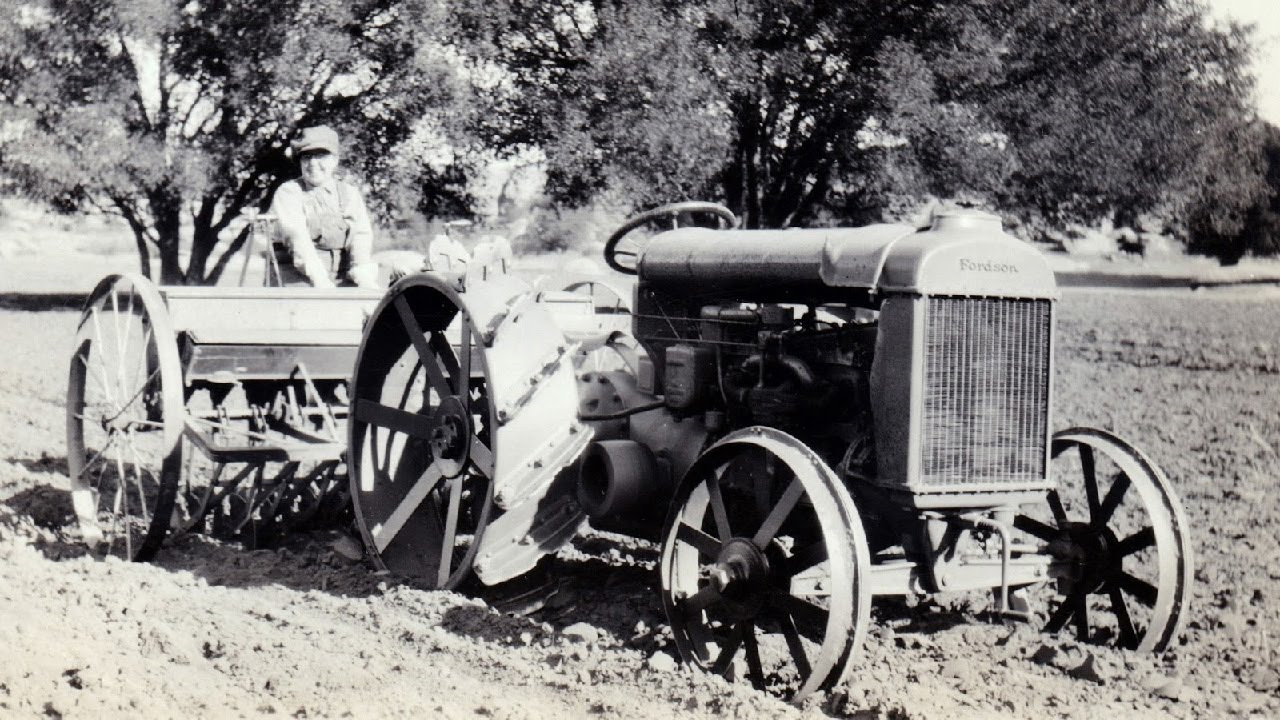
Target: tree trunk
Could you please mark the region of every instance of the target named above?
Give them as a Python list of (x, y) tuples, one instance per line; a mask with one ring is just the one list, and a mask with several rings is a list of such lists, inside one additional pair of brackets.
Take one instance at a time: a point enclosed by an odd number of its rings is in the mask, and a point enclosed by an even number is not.
[(135, 227), (133, 230), (138, 251), (141, 273), (145, 277), (151, 280), (152, 276), (150, 258), (150, 253), (146, 243), (145, 230), (140, 227)]
[(179, 254), (180, 240), (181, 194), (168, 187), (160, 187), (149, 192), (148, 196), (157, 237), (156, 243), (158, 248), (160, 261), (160, 284), (187, 284), (187, 278), (182, 268)]
[(209, 280), (206, 276), (206, 269), (209, 258), (217, 242), (217, 235), (207, 226), (202, 227), (198, 218), (193, 233), (191, 252), (186, 271), (186, 275), (188, 284), (208, 284)]
[(207, 277), (206, 270), (210, 257), (218, 242), (218, 233), (214, 226), (214, 215), (217, 205), (217, 197), (206, 196), (202, 201), (193, 223), (193, 235), (191, 253), (186, 272), (189, 284), (211, 284), (215, 279)]
[[(240, 231), (227, 249), (217, 260), (205, 279), (206, 284), (216, 284), (229, 265), (235, 255), (241, 251), (252, 234), (252, 226), (248, 225)], [(240, 279), (242, 285), (245, 278), (245, 267), (241, 264)], [(246, 264), (250, 259), (246, 256), (242, 259)]]

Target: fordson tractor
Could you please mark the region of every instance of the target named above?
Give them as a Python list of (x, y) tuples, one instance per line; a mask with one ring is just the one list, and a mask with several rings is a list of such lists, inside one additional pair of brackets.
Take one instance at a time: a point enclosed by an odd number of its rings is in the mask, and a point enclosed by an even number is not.
[[(887, 224), (848, 229), (745, 230), (718, 204), (682, 203), (647, 212), (622, 226), (604, 245), (612, 279), (530, 283), (512, 272), (510, 253), (490, 247), (463, 263), (408, 276), (379, 298), (290, 288), (232, 293), (241, 319), (228, 316), (216, 290), (158, 292), (148, 286), (125, 294), (105, 283), (85, 311), (68, 412), (77, 512), (89, 538), (136, 528), (132, 557), (149, 554), (168, 531), (199, 526), (205, 514), (241, 533), (259, 516), (286, 516), (316, 505), (308, 487), (345, 476), (366, 550), (377, 567), (443, 588), (511, 581), (590, 526), (659, 544), (658, 588), (682, 659), (793, 699), (834, 686), (856, 661), (874, 596), (968, 591), (992, 593), (995, 611), (1045, 621), (1046, 631), (1146, 651), (1161, 650), (1177, 637), (1190, 595), (1192, 557), (1184, 513), (1166, 478), (1147, 456), (1109, 432), (1084, 427), (1053, 431), (1056, 278), (1038, 251), (1003, 232), (999, 217), (968, 211), (938, 213), (927, 228)], [(144, 337), (132, 371), (122, 359), (95, 371), (94, 357), (128, 345), (101, 334), (112, 328), (136, 328)], [(157, 442), (116, 464), (100, 459), (151, 434)], [(152, 468), (135, 478), (154, 489), (130, 500), (128, 465)], [(183, 452), (210, 467), (198, 488)], [(642, 241), (633, 230), (661, 220), (672, 226)], [(97, 383), (109, 389), (100, 407), (85, 396)], [(253, 491), (235, 507), (226, 507), (237, 484)], [(142, 378), (137, 389), (115, 388), (115, 378)], [(115, 467), (126, 467), (116, 491), (107, 490)], [(597, 285), (614, 288), (612, 302), (601, 302)], [(334, 384), (353, 362), (345, 393)], [(247, 399), (230, 412), (222, 397)]]

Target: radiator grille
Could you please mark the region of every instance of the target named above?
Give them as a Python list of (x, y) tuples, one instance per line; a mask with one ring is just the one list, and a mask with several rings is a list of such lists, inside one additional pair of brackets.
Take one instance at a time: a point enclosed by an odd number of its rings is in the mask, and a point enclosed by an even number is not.
[(1046, 300), (975, 298), (929, 298), (925, 300), (924, 379), (920, 482), (926, 486), (981, 483), (1014, 483), (1044, 480), (1050, 368), (1051, 303)]

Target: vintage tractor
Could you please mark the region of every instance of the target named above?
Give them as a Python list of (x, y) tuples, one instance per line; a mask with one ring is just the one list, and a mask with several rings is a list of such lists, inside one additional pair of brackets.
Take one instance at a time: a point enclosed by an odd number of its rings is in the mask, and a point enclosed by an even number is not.
[[(940, 213), (926, 229), (886, 224), (854, 229), (739, 230), (730, 211), (708, 203), (683, 203), (648, 212), (624, 224), (606, 243), (606, 262), (622, 275), (527, 282), (511, 272), (510, 251), (495, 247), (402, 279), (386, 292), (300, 288), (158, 288), (139, 276), (111, 276), (94, 290), (82, 315), (71, 365), (67, 415), (72, 496), (83, 539), (98, 550), (144, 560), (174, 531), (200, 529), (245, 540), (297, 525), (349, 495), (366, 548), (377, 567), (451, 589), (472, 578), (488, 586), (517, 578), (590, 525), (661, 543), (659, 587), (679, 652), (686, 661), (794, 699), (832, 686), (848, 672), (867, 629), (873, 595), (993, 591), (998, 612), (1047, 618), (1047, 630), (1146, 651), (1163, 649), (1176, 638), (1190, 597), (1191, 549), (1181, 506), (1160, 470), (1140, 452), (1106, 431), (1082, 428), (1051, 432), (1055, 280), (1040, 254), (1002, 231), (998, 217), (970, 212)], [(673, 227), (641, 243), (631, 231), (664, 219)]]
[[(1082, 639), (1149, 651), (1164, 648), (1177, 636), (1190, 594), (1191, 551), (1184, 514), (1166, 478), (1146, 456), (1106, 431), (1082, 428), (1051, 432), (1055, 276), (1035, 249), (1003, 233), (998, 217), (972, 212), (940, 213), (926, 229), (886, 224), (854, 229), (739, 230), (725, 208), (697, 203), (663, 207), (627, 223), (605, 244), (608, 265), (636, 277), (633, 303), (606, 316), (580, 293), (540, 293), (505, 272), (505, 261), (407, 278), (388, 291), (366, 324), (352, 383), (349, 459), (357, 519), (378, 565), (452, 588), (471, 573), (489, 586), (517, 576), (575, 535), (587, 516), (594, 527), (661, 542), (659, 588), (683, 660), (795, 699), (832, 686), (848, 672), (867, 629), (872, 596), (981, 590), (994, 593), (997, 611), (1029, 617), (1040, 602), (1050, 633), (1069, 629)], [(658, 218), (678, 226), (641, 243), (628, 232)], [(571, 365), (586, 346), (594, 358), (613, 349), (624, 362)], [(724, 228), (678, 225), (701, 214)]]

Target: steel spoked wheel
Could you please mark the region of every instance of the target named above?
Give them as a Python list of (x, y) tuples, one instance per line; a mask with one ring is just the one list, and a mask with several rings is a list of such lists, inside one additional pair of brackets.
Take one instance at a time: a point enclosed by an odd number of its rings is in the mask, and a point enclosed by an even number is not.
[(1046, 630), (1052, 634), (1070, 628), (1081, 641), (1107, 643), (1146, 652), (1163, 650), (1176, 638), (1186, 613), (1192, 574), (1192, 552), (1184, 512), (1167, 479), (1156, 465), (1122, 439), (1098, 429), (1075, 428), (1055, 434), (1052, 445), (1052, 476), (1058, 489), (1049, 493), (1047, 506), (1036, 514), (1021, 515), (1015, 520), (1017, 528), (1047, 544), (1045, 551), (1066, 568), (1057, 585), (1060, 595), (1050, 611)]
[(368, 323), (357, 362), (349, 434), (351, 492), (366, 545), (378, 566), (399, 574), (421, 578), (440, 588), (454, 589), (469, 576), (481, 538), (494, 512), (494, 414), (488, 391), (480, 335), (457, 298), (418, 276), (393, 288)]
[(754, 686), (791, 700), (834, 686), (842, 679), (865, 635), (870, 613), (869, 552), (859, 516), (850, 497), (832, 470), (800, 441), (777, 430), (757, 427), (734, 432), (709, 449), (687, 473), (676, 495), (665, 527), (661, 564), (662, 597), (682, 659), (715, 673), (748, 678)]
[(181, 442), (184, 413), (181, 370), (172, 325), (160, 294), (151, 282), (136, 274), (105, 277), (89, 297), (78, 328), (69, 374), (67, 410), (67, 443), (73, 505), (82, 539), (95, 553), (142, 561), (152, 558), (168, 532), (181, 468)]

